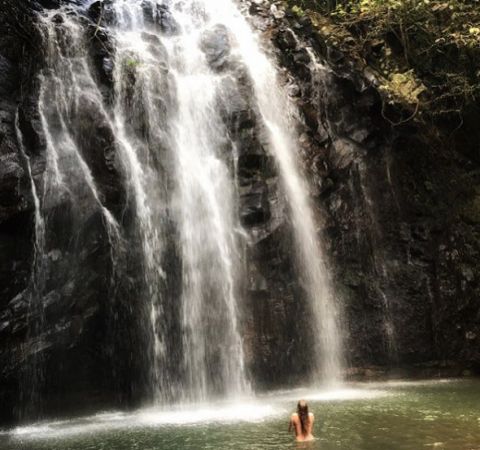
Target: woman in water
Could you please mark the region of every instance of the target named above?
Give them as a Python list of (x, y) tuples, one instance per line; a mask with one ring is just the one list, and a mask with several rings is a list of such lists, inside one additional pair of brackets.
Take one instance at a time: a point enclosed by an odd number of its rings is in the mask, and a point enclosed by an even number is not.
[(297, 405), (297, 412), (292, 414), (289, 425), (289, 432), (291, 432), (293, 427), (295, 433), (296, 441), (300, 442), (314, 440), (312, 433), (314, 421), (314, 414), (309, 412), (307, 404), (305, 400), (300, 400)]

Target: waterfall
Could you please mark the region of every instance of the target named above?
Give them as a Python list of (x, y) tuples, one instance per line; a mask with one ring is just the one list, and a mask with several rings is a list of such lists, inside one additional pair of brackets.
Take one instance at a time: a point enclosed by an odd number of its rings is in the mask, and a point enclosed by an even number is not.
[[(185, 5), (180, 2), (169, 2), (173, 14), (171, 25), (176, 27), (175, 32), (167, 33), (156, 31), (145, 18), (145, 8), (151, 8), (152, 17), (159, 13), (156, 1), (141, 5), (133, 1), (117, 1), (114, 6), (117, 19), (116, 92), (115, 122), (124, 144), (123, 155), (136, 198), (139, 225), (142, 231), (148, 283), (151, 288), (152, 302), (152, 334), (154, 338), (154, 381), (158, 399), (180, 398), (186, 401), (200, 401), (217, 394), (237, 395), (248, 391), (238, 316), (238, 284), (240, 280), (239, 238), (241, 228), (235, 206), (232, 166), (221, 154), (229, 144), (216, 103), (221, 87), (221, 78), (211, 70), (199, 47), (202, 35), (210, 24), (203, 17), (204, 10), (199, 4)], [(168, 342), (171, 338), (160, 324), (164, 321), (161, 293), (155, 291), (159, 276), (164, 276), (161, 263), (165, 237), (161, 238), (164, 214), (171, 214), (178, 230), (182, 269), (181, 308), (182, 341), (183, 361), (177, 361), (182, 366), (183, 382), (172, 380), (168, 368)], [(168, 171), (174, 172), (170, 194), (160, 178), (168, 178)]]
[(78, 143), (81, 137), (76, 135), (81, 119), (81, 108), (93, 107), (107, 120), (107, 114), (103, 109), (100, 93), (90, 73), (87, 52), (85, 46), (82, 27), (67, 15), (60, 16), (50, 13), (44, 20), (43, 26), (47, 47), (47, 67), (42, 75), (39, 99), (39, 110), (47, 147), (47, 172), (44, 178), (45, 199), (64, 195), (81, 197), (89, 196), (101, 211), (110, 235), (118, 235), (119, 225), (111, 213), (104, 205), (90, 169), (85, 161)]
[(299, 269), (303, 272), (305, 289), (308, 295), (313, 318), (314, 336), (314, 352), (316, 367), (314, 381), (333, 383), (341, 379), (342, 351), (338, 305), (330, 281), (327, 266), (327, 262), (315, 221), (313, 210), (309, 200), (308, 187), (298, 159), (298, 137), (295, 131), (294, 119), (296, 114), (293, 104), (289, 101), (287, 91), (279, 84), (276, 67), (262, 49), (256, 36), (231, 0), (209, 2), (211, 14), (220, 22), (224, 22), (235, 37), (238, 46), (237, 50), (247, 67), (254, 84), (256, 99), (260, 113), (269, 132), (270, 150), (276, 161), (283, 186), (288, 203), (295, 236)]
[[(381, 228), (367, 178), (367, 168), (363, 162), (357, 162), (358, 187), (355, 186), (354, 179), (350, 177), (348, 186), (354, 203), (354, 214), (356, 225), (356, 238), (358, 242), (370, 241), (374, 272), (373, 284), (380, 298), (383, 311), (383, 327), (382, 332), (385, 343), (385, 349), (390, 363), (398, 362), (397, 333), (394, 324), (394, 318), (392, 312), (392, 290), (389, 285), (392, 279), (386, 263), (387, 259)], [(316, 77), (318, 101), (328, 101), (326, 96), (329, 91), (329, 69), (320, 62), (311, 48), (305, 47), (311, 59), (311, 68)], [(366, 236), (362, 231), (361, 220), (358, 213), (359, 209), (364, 209), (367, 214), (369, 225)], [(326, 121), (325, 125), (331, 137), (335, 137), (335, 131), (330, 124), (328, 106), (325, 110)], [(386, 164), (386, 178), (389, 183), (393, 198), (399, 208), (391, 182), (390, 170), (387, 159)], [(361, 195), (357, 192), (357, 188)]]
[[(153, 204), (151, 191), (155, 189), (155, 151), (162, 151), (169, 168), (177, 173), (171, 198), (162, 198), (161, 192), (154, 196), (163, 206), (169, 202), (179, 230), (182, 261), (182, 314), (184, 365), (186, 381), (181, 390), (189, 393), (186, 398), (205, 399), (210, 390), (237, 393), (245, 391), (246, 380), (238, 318), (239, 244), (241, 229), (235, 209), (234, 187), (231, 168), (222, 156), (222, 148), (230, 145), (215, 101), (222, 96), (222, 77), (210, 68), (201, 46), (205, 33), (217, 26), (225, 26), (237, 55), (247, 68), (253, 81), (257, 105), (270, 136), (271, 152), (276, 160), (289, 206), (298, 249), (299, 269), (303, 274), (314, 320), (314, 344), (318, 373), (326, 381), (338, 380), (340, 375), (341, 346), (335, 301), (327, 274), (326, 263), (308, 197), (308, 192), (297, 160), (292, 106), (278, 83), (275, 67), (262, 51), (253, 32), (235, 4), (229, 1), (168, 2), (168, 10), (163, 3), (119, 0), (114, 4), (117, 19), (116, 122), (128, 150), (125, 154), (137, 198), (138, 214), (143, 232), (148, 270), (159, 270), (155, 256), (163, 252), (158, 230), (161, 220), (157, 204)], [(161, 320), (161, 299), (152, 304), (152, 325), (155, 338), (156, 384), (160, 385), (169, 375), (161, 372), (167, 357), (164, 343), (169, 337), (156, 326)], [(140, 108), (147, 144), (127, 123), (139, 113), (135, 108)], [(146, 19), (149, 13), (154, 20), (160, 15), (167, 15), (169, 21), (159, 33)], [(135, 79), (135, 87), (128, 86), (128, 77)], [(159, 390), (164, 393), (172, 384), (168, 383)], [(220, 373), (213, 373), (212, 365), (220, 367)], [(153, 286), (156, 277), (150, 277), (148, 283)], [(161, 149), (160, 142), (171, 152)]]
[[(238, 144), (222, 108), (231, 101), (231, 88), (246, 96), (258, 127), (265, 131), (263, 145), (276, 166), (280, 190), (288, 207), (288, 231), (294, 236), (296, 272), (308, 302), (309, 323), (296, 326), (312, 330), (313, 381), (333, 382), (341, 379), (342, 349), (338, 303), (332, 288), (320, 231), (298, 152), (295, 126), (298, 114), (278, 78), (276, 66), (249, 25), (239, 6), (231, 0), (166, 1), (115, 0), (101, 3), (104, 9), (95, 27), (85, 19), (92, 1), (44, 13), (40, 23), (46, 46), (46, 64), (40, 76), (38, 110), (46, 147), (46, 165), (41, 203), (32, 184), (38, 226), (43, 225), (48, 236), (50, 211), (64, 204), (73, 205), (68, 212), (74, 227), (86, 227), (85, 218), (99, 214), (107, 237), (114, 269), (120, 254), (140, 272), (134, 303), (128, 305), (132, 329), (138, 330), (148, 347), (131, 356), (147, 360), (145, 377), (153, 403), (198, 402), (217, 397), (238, 397), (251, 391), (243, 339), (245, 332), (243, 313), (246, 278), (245, 248), (249, 245), (248, 234), (241, 222), (238, 177)], [(122, 204), (113, 202), (99, 162), (106, 156), (120, 174), (117, 180), (126, 196)], [(88, 46), (100, 36), (108, 56), (103, 69), (110, 70), (109, 86), (100, 80)], [(90, 127), (101, 130), (100, 140), (89, 140)], [(248, 79), (245, 93), (239, 89), (239, 79)], [(109, 283), (126, 276), (121, 270)]]
[[(42, 395), (47, 376), (44, 351), (53, 345), (55, 329), (47, 324), (46, 309), (59, 294), (54, 289), (60, 289), (61, 285), (52, 286), (53, 272), (51, 263), (59, 258), (62, 238), (51, 233), (52, 208), (68, 205), (67, 199), (71, 200), (72, 210), (65, 208), (64, 217), (73, 216), (73, 226), (81, 228), (80, 224), (85, 212), (76, 207), (76, 203), (83, 199), (100, 211), (111, 247), (118, 245), (121, 240), (119, 226), (112, 214), (102, 203), (102, 196), (96, 186), (92, 173), (83, 156), (78, 144), (79, 111), (84, 107), (86, 102), (95, 102), (101, 110), (97, 87), (90, 75), (87, 55), (84, 48), (82, 27), (74, 20), (66, 15), (57, 15), (53, 11), (40, 18), (39, 27), (45, 40), (46, 54), (45, 68), (39, 76), (38, 108), (39, 120), (45, 140), (46, 161), (43, 176), (37, 187), (32, 172), (32, 166), (21, 127), (18, 110), (15, 125), (18, 144), (30, 182), (34, 211), (34, 239), (31, 278), (27, 287), (27, 340), (20, 353), (24, 362), (20, 379), (20, 399), (19, 412), (22, 417), (40, 417), (42, 409)], [(73, 271), (62, 282), (68, 285), (75, 276), (73, 254), (68, 254)], [(75, 232), (66, 246), (75, 246)], [(65, 323), (56, 323), (57, 330), (63, 328)], [(76, 230), (66, 229), (65, 234)], [(73, 249), (64, 249), (67, 253)]]

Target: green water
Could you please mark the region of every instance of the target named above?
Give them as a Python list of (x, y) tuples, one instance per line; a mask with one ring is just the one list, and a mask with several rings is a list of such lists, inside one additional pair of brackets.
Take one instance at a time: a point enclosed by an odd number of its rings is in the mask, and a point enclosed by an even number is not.
[[(421, 449), (480, 450), (480, 380), (465, 381), (361, 384), (349, 385), (345, 389), (330, 391), (285, 391), (262, 396), (253, 401), (246, 401), (236, 404), (217, 404), (172, 411), (144, 410), (132, 414), (112, 413), (68, 421), (39, 424), (3, 432), (0, 436), (0, 448), (8, 450), (122, 450), (239, 449), (322, 449), (417, 450)], [(317, 438), (314, 442), (297, 444), (287, 430), (288, 419), (298, 397), (306, 397), (316, 417), (315, 434)]]

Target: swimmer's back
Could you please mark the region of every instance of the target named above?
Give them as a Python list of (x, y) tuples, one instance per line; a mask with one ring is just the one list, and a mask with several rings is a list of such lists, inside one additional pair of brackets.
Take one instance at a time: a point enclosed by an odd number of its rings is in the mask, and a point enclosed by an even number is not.
[(309, 441), (314, 439), (312, 432), (313, 432), (314, 416), (313, 412), (308, 414), (308, 420), (306, 424), (306, 429), (304, 433), (302, 430), (302, 426), (300, 418), (298, 413), (293, 413), (291, 417), (291, 423), (294, 428), (296, 439), (298, 441)]

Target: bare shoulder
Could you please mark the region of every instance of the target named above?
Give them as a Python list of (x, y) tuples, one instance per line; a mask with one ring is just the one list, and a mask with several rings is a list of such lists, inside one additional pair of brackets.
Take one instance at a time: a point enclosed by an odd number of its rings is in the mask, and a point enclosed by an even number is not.
[(309, 417), (312, 419), (314, 419), (314, 415), (311, 411), (309, 414)]

